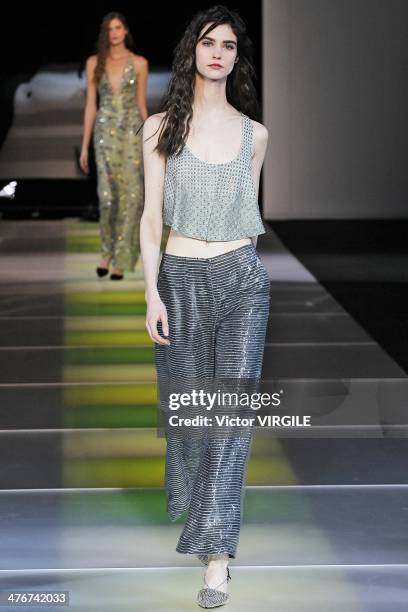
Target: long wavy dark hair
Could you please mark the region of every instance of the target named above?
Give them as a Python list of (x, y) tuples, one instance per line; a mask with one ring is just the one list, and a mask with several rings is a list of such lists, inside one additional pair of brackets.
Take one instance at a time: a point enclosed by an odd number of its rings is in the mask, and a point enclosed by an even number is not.
[(126, 19), (122, 13), (118, 12), (110, 12), (104, 16), (101, 24), (97, 44), (97, 48), (96, 52), (97, 56), (97, 62), (94, 73), (94, 80), (96, 84), (98, 84), (104, 72), (106, 64), (106, 59), (109, 49), (110, 44), (109, 41), (109, 28), (110, 22), (114, 19), (118, 19), (127, 31), (124, 42), (126, 48), (131, 51), (134, 50), (134, 42), (129, 30), (129, 27)]
[[(226, 95), (228, 102), (238, 110), (255, 120), (259, 120), (260, 112), (254, 81), (256, 75), (253, 65), (253, 53), (252, 44), (247, 34), (246, 27), (240, 16), (222, 5), (216, 5), (211, 8), (195, 14), (175, 49), (172, 67), (172, 73), (167, 92), (161, 104), (161, 112), (165, 113), (159, 126), (160, 132), (157, 145), (155, 150), (167, 157), (172, 154), (180, 153), (186, 141), (188, 135), (193, 112), (192, 107), (194, 96), (194, 88), (196, 73), (196, 57), (195, 52), (197, 43), (216, 27), (222, 24), (229, 24), (237, 39), (237, 55), (239, 59), (228, 76), (226, 86)], [(200, 35), (206, 24), (212, 24)]]

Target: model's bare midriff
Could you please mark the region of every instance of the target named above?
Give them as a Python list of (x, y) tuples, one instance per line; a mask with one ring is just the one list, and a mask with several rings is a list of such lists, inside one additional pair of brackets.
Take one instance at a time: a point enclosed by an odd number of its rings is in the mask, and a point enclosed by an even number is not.
[(244, 238), (236, 240), (222, 241), (206, 241), (189, 237), (171, 228), (165, 250), (166, 253), (179, 256), (207, 258), (219, 255), (251, 243), (251, 238)]

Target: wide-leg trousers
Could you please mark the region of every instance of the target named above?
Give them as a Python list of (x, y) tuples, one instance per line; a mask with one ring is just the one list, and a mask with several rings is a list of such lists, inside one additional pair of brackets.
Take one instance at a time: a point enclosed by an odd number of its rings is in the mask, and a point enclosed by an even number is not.
[[(208, 258), (185, 257), (164, 253), (160, 265), (157, 285), (160, 296), (167, 309), (170, 345), (155, 344), (155, 360), (159, 385), (165, 386), (177, 379), (187, 390), (189, 381), (206, 380), (231, 380), (233, 387), (243, 381), (260, 381), (270, 298), (270, 281), (269, 276), (253, 245), (248, 244), (220, 255)], [(242, 520), (242, 508), (247, 465), (252, 439), (252, 428), (223, 427), (215, 433), (214, 428), (202, 427), (191, 429), (165, 426), (166, 446), (165, 486), (167, 498), (167, 511), (171, 520), (176, 520), (184, 511), (188, 513), (176, 550), (181, 553), (200, 554), (227, 553), (235, 559)], [(159, 321), (158, 330), (162, 335), (162, 327)]]

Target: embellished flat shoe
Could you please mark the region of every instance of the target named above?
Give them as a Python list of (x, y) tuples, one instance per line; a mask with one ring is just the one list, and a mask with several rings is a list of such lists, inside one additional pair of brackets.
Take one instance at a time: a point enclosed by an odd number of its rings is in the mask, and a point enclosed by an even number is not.
[(204, 580), (206, 587), (200, 590), (197, 595), (196, 601), (201, 607), (206, 608), (213, 608), (218, 607), (224, 605), (228, 603), (230, 599), (230, 595), (222, 591), (218, 590), (218, 587), (222, 585), (226, 580), (230, 580), (231, 578), (229, 570), (229, 567), (227, 567), (227, 577), (215, 588), (208, 587), (207, 583)]

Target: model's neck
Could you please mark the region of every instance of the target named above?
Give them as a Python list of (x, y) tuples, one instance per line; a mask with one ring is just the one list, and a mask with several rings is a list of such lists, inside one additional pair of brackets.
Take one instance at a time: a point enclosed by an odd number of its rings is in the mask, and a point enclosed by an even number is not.
[(230, 106), (226, 97), (226, 80), (224, 79), (216, 81), (214, 80), (204, 79), (201, 75), (197, 74), (195, 82), (193, 106), (193, 112), (202, 115), (224, 113)]
[(113, 59), (118, 59), (128, 54), (128, 50), (127, 49), (123, 43), (116, 45), (110, 45), (109, 50), (109, 56)]

